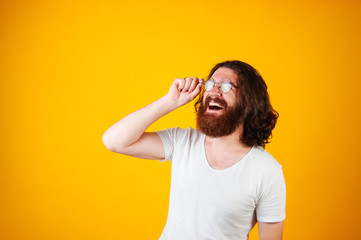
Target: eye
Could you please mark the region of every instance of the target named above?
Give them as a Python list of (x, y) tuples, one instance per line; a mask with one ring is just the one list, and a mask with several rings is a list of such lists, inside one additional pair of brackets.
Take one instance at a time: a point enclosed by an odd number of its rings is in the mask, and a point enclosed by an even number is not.
[(226, 81), (224, 81), (223, 83), (222, 81), (221, 88), (223, 93), (225, 93), (229, 92), (232, 88), (232, 86), (230, 82)]
[(205, 91), (211, 91), (213, 89), (214, 85), (214, 80), (208, 80), (207, 82), (206, 80), (205, 87)]

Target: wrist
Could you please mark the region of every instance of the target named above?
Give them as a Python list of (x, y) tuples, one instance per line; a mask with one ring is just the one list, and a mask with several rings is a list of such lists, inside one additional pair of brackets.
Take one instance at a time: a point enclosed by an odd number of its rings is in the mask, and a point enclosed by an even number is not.
[(162, 110), (166, 111), (168, 113), (172, 111), (173, 111), (179, 107), (178, 102), (177, 100), (173, 99), (168, 95), (170, 94), (167, 94), (165, 95), (159, 99), (159, 100)]

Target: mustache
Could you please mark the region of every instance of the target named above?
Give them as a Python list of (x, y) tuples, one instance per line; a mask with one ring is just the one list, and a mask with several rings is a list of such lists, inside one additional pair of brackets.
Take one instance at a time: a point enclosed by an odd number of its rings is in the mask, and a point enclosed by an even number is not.
[(208, 107), (210, 102), (212, 101), (221, 105), (222, 107), (227, 108), (228, 105), (226, 101), (222, 99), (218, 98), (220, 97), (214, 97), (210, 96), (206, 98), (205, 102), (205, 106)]

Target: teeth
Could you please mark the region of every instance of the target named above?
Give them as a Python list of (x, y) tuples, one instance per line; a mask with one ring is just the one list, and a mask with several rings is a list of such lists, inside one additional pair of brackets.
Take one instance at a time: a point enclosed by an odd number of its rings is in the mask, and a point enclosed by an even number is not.
[(221, 108), (223, 108), (220, 104), (213, 102), (211, 102), (210, 101), (209, 106), (212, 106), (213, 108), (213, 106)]

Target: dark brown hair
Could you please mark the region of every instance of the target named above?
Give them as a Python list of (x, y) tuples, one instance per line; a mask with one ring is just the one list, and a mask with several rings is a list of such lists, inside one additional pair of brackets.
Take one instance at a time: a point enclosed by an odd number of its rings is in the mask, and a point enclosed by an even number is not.
[[(267, 85), (257, 70), (248, 64), (241, 61), (227, 61), (219, 63), (213, 67), (209, 74), (208, 79), (212, 76), (217, 69), (222, 67), (232, 69), (239, 77), (237, 86), (239, 86), (237, 97), (239, 107), (242, 113), (240, 116), (240, 122), (244, 122), (243, 135), (239, 137), (242, 142), (250, 146), (256, 145), (265, 148), (265, 144), (269, 143), (269, 139), (272, 138), (272, 131), (276, 125), (277, 119), (279, 116), (278, 112), (274, 110), (270, 103), (269, 96), (267, 90)], [(203, 88), (194, 107), (198, 111), (204, 95), (204, 90)]]

